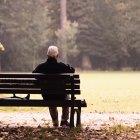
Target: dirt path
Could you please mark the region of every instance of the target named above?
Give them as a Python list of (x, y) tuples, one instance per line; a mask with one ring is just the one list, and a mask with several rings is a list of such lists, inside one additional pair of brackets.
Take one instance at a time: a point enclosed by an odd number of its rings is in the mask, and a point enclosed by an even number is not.
[[(129, 126), (134, 126), (138, 124), (140, 124), (140, 113), (127, 113), (123, 114), (119, 113), (90, 113), (82, 112), (82, 126), (84, 127), (88, 127), (93, 128), (97, 130), (102, 128), (104, 127), (108, 127), (114, 125), (119, 125), (117, 124)], [(0, 114), (0, 127), (7, 126), (31, 126), (36, 127), (40, 125), (40, 126), (44, 126), (49, 125), (47, 126), (52, 126), (51, 119), (48, 111), (43, 112), (41, 111), (33, 111), (27, 112), (23, 111), (13, 112), (5, 111), (1, 111)], [(59, 119), (60, 121), (61, 112), (59, 112)]]

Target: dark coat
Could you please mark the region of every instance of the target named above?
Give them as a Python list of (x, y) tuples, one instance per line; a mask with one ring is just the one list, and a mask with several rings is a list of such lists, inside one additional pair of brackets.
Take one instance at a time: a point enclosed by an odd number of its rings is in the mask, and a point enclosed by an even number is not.
[(76, 70), (72, 67), (70, 67), (70, 66), (63, 63), (62, 62), (58, 63), (56, 59), (52, 58), (48, 58), (47, 61), (38, 65), (33, 72), (34, 73), (42, 73), (47, 74), (62, 73), (74, 73), (75, 71)]
[[(65, 64), (61, 62), (56, 62), (58, 61), (54, 58), (51, 58), (49, 57), (46, 62), (39, 64), (35, 69), (34, 71), (33, 69), (33, 73), (39, 73), (48, 74), (67, 73), (74, 73), (75, 71), (76, 70), (72, 67), (69, 67), (71, 66)], [(42, 95), (43, 99), (47, 100), (48, 99), (54, 99), (52, 100), (58, 99), (56, 100), (61, 99), (65, 99), (66, 97), (67, 96), (49, 95), (51, 94), (47, 95), (47, 93), (43, 89), (43, 93)]]

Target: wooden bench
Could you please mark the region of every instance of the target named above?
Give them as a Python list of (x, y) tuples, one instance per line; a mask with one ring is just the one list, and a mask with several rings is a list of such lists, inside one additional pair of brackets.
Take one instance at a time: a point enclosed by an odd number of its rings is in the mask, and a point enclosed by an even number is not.
[[(78, 126), (81, 125), (81, 107), (87, 107), (86, 101), (84, 100), (76, 99), (75, 95), (80, 95), (80, 79), (78, 74), (50, 74), (44, 75), (46, 74), (32, 73), (0, 73), (0, 94), (8, 94), (9, 98), (0, 98), (0, 106), (8, 106), (12, 107), (16, 106), (29, 107), (46, 107), (50, 106), (59, 107), (70, 107), (70, 127)], [(49, 95), (50, 94), (60, 94), (60, 96), (65, 94), (69, 94), (71, 99), (67, 100), (55, 100), (57, 101), (49, 100), (46, 101), (42, 99), (30, 99), (30, 94), (42, 94), (42, 90), (43, 88), (47, 89)], [(26, 98), (21, 97), (17, 97), (16, 94), (20, 95), (27, 94)], [(76, 121), (75, 118), (75, 114), (77, 114), (76, 117)]]

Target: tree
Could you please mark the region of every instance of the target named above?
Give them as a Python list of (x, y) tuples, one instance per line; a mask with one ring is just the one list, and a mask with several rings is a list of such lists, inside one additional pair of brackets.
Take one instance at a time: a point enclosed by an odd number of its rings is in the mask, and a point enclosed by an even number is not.
[(124, 60), (124, 65), (127, 67), (131, 67), (135, 70), (136, 70), (140, 69), (139, 59), (140, 53), (140, 38), (139, 40), (140, 32), (139, 34), (140, 23), (139, 25), (140, 21), (139, 17), (140, 15), (140, 5), (139, 7), (140, 2), (136, 0), (133, 1), (129, 0), (127, 2), (124, 0), (122, 1), (116, 5), (116, 7), (118, 11), (119, 18), (117, 18), (118, 25), (121, 25), (117, 27), (118, 31), (118, 34), (120, 42), (121, 42), (122, 50), (126, 56)]
[(61, 49), (62, 54), (63, 54), (61, 59), (67, 63), (68, 63), (69, 58), (75, 56), (77, 53), (78, 52), (76, 44), (76, 35), (78, 31), (78, 24), (75, 22), (71, 23), (67, 18), (67, 0), (60, 0), (60, 22), (61, 28), (59, 29), (55, 32), (57, 39), (57, 43), (58, 45)]
[(76, 22), (70, 23), (72, 22), (69, 21), (65, 22), (65, 26), (63, 25), (64, 27), (61, 29), (59, 29), (55, 32), (57, 37), (57, 43), (60, 48), (61, 48), (61, 52), (63, 53), (63, 58), (62, 58), (65, 63), (68, 63), (69, 62), (71, 57), (75, 57), (78, 53), (78, 51), (76, 43), (76, 35), (78, 32), (78, 24)]
[[(50, 39), (51, 37), (49, 26), (51, 25), (51, 20), (49, 16), (48, 17), (48, 12), (47, 3), (42, 0), (36, 1), (32, 0), (26, 1), (22, 0), (20, 1), (16, 0), (10, 1), (6, 0), (8, 1), (2, 3), (0, 7), (1, 12), (0, 13), (1, 18), (2, 16), (0, 23), (5, 26), (5, 31), (11, 39), (6, 41), (6, 42), (11, 41), (11, 44), (9, 44), (5, 46), (10, 47), (6, 49), (5, 55), (7, 55), (7, 61), (11, 62), (10, 63), (8, 69), (6, 65), (6, 69), (19, 71), (24, 70), (22, 71), (32, 70), (34, 66), (38, 63), (36, 60), (40, 60), (38, 53), (40, 51), (44, 48)], [(8, 60), (13, 60), (12, 62)], [(24, 65), (19, 65), (22, 63)], [(9, 51), (12, 50), (14, 51)], [(27, 53), (22, 53), (25, 52)]]
[[(139, 59), (140, 53), (140, 44), (139, 34), (140, 18), (139, 20), (140, 13), (140, 2), (136, 0), (123, 0), (119, 1), (109, 0), (83, 0), (85, 1), (77, 0), (57, 0), (53, 1), (47, 0), (37, 0), (39, 1), (31, 0), (26, 1), (24, 0), (0, 0), (0, 39), (4, 45), (6, 51), (2, 55), (2, 65), (5, 70), (31, 70), (40, 61), (45, 58), (46, 46), (58, 44), (62, 50), (66, 58), (65, 60), (83, 69), (112, 69), (119, 70), (124, 67), (130, 67), (136, 70), (140, 69)], [(63, 7), (64, 12), (63, 15), (64, 15), (60, 18), (61, 8)], [(24, 67), (18, 66), (23, 63)], [(75, 59), (75, 62), (70, 60)], [(60, 8), (60, 3), (62, 5)], [(39, 54), (43, 53), (43, 55)], [(76, 55), (76, 59), (74, 58)]]
[(79, 26), (79, 32), (77, 41), (77, 45), (81, 53), (80, 54), (82, 62), (81, 62), (83, 69), (91, 69), (94, 67), (104, 69), (108, 69), (111, 65), (115, 65), (121, 56), (121, 49), (118, 47), (120, 43), (119, 43), (117, 35), (116, 22), (114, 17), (116, 13), (116, 11), (113, 5), (104, 0), (96, 0), (92, 1), (88, 0), (84, 1), (75, 0), (77, 1), (72, 0), (69, 8), (70, 12), (69, 13), (69, 17), (71, 20), (75, 20), (78, 22)]

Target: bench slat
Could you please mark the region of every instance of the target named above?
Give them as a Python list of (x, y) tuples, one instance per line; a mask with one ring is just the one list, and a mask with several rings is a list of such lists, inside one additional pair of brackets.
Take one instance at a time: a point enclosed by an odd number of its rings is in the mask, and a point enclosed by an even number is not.
[[(19, 79), (12, 79), (12, 78), (7, 78), (7, 79), (4, 79), (2, 78), (2, 79), (0, 79), (0, 83), (36, 83), (37, 81), (36, 79), (33, 79), (31, 78), (31, 79), (23, 79), (23, 78), (19, 78)], [(80, 83), (80, 79), (76, 78), (73, 80), (75, 84), (79, 84)], [(55, 82), (56, 81), (56, 79), (55, 80), (54, 79), (47, 79), (44, 81)], [(68, 79), (68, 81), (65, 81), (66, 83), (69, 83), (71, 81)], [(58, 79), (58, 80), (63, 80), (63, 79)], [(43, 80), (44, 80), (44, 79)], [(65, 79), (64, 79), (65, 80)]]
[(79, 78), (79, 76), (80, 75), (71, 73), (61, 74), (57, 75), (59, 74), (49, 74), (45, 75), (47, 74), (33, 73), (0, 73), (0, 78), (10, 78), (8, 77), (13, 78), (28, 78), (26, 77), (31, 78), (43, 78), (43, 79), (51, 77), (49, 78), (54, 78), (52, 77), (57, 78), (55, 77), (59, 78), (62, 77), (60, 78), (64, 77), (66, 78), (66, 77), (70, 78), (68, 77), (73, 76), (76, 78)]
[[(30, 107), (39, 107), (37, 106), (42, 107), (52, 106), (55, 107), (63, 107), (61, 106), (68, 107), (73, 107), (71, 106), (80, 107), (78, 106), (83, 107), (87, 107), (87, 105), (85, 101), (77, 100), (74, 101), (74, 102), (70, 100), (61, 100), (57, 101), (59, 100), (55, 101), (49, 100), (48, 101), (40, 100), (21, 100), (20, 99), (18, 100), (16, 99), (1, 99), (0, 102), (0, 106), (15, 106)], [(19, 100), (20, 100), (21, 101), (19, 103)]]
[[(7, 94), (11, 94), (9, 93), (14, 94), (12, 93), (20, 94), (24, 93), (25, 94), (41, 94), (42, 93), (41, 89), (0, 89), (0, 93)], [(64, 94), (80, 94), (80, 90), (61, 90), (56, 92), (56, 90), (49, 90), (48, 92), (52, 94), (61, 94), (59, 95)]]
[[(0, 90), (6, 88), (11, 88), (9, 89), (17, 88), (21, 88), (19, 89), (24, 88), (40, 88), (40, 85), (37, 85), (33, 84), (35, 85), (31, 84), (33, 85), (29, 84), (30, 85), (25, 84), (21, 84), (17, 83), (19, 84), (0, 84)], [(71, 89), (73, 87), (71, 85), (65, 85), (65, 89)], [(80, 85), (73, 85), (74, 90), (75, 89), (80, 89)], [(44, 85), (41, 85), (42, 89), (44, 86), (44, 88), (48, 86)], [(51, 85), (47, 85), (51, 88), (52, 86), (52, 88), (55, 86)], [(56, 87), (57, 87), (57, 86), (56, 85)], [(58, 86), (58, 88), (59, 88), (59, 87)]]

